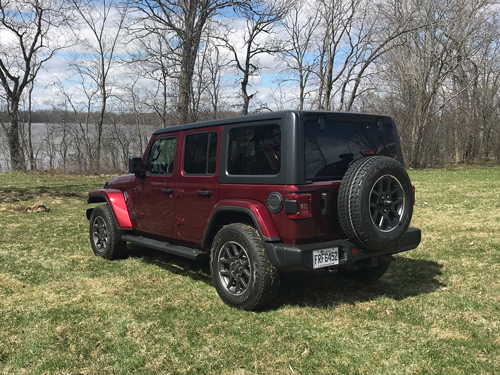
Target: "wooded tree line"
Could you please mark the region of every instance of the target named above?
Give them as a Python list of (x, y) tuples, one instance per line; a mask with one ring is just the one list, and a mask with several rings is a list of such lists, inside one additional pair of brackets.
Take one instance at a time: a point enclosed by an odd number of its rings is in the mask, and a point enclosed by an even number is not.
[[(178, 124), (262, 111), (290, 109), (372, 112), (391, 115), (396, 121), (407, 166), (420, 167), (500, 162), (500, 38), (499, 1), (481, 0), (163, 0), (0, 0), (0, 142), (6, 168), (16, 170), (58, 168), (78, 172), (120, 171), (124, 169), (129, 156), (141, 154), (153, 129)], [(47, 100), (32, 97), (36, 88), (43, 84), (47, 93)], [(59, 70), (41, 84), (45, 68), (53, 72), (56, 60)], [(34, 127), (34, 122), (45, 122), (45, 126)], [(257, 88), (263, 77), (267, 81)]]

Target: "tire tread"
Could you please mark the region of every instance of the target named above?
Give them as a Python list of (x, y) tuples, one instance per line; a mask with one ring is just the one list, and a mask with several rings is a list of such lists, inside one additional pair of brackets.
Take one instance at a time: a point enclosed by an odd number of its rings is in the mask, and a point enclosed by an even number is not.
[[(124, 233), (124, 231), (119, 229), (116, 224), (113, 214), (110, 208), (107, 204), (103, 204), (94, 208), (91, 215), (89, 223), (89, 233), (91, 245), (95, 255), (110, 260), (122, 259), (126, 256), (127, 248), (127, 243), (121, 240), (121, 237)], [(105, 220), (110, 236), (108, 249), (104, 252), (99, 252), (95, 247), (92, 237), (92, 224), (96, 216), (101, 216)]]
[[(234, 223), (225, 226), (218, 232), (214, 240), (210, 257), (212, 277), (214, 284), (219, 295), (224, 302), (230, 306), (249, 311), (258, 311), (267, 307), (275, 298), (279, 289), (279, 273), (269, 260), (261, 238), (258, 232), (254, 227), (241, 223)], [(249, 252), (252, 252), (255, 259), (254, 266), (254, 275), (258, 273), (259, 280), (252, 280), (254, 289), (248, 295), (246, 299), (242, 301), (236, 301), (237, 299), (227, 295), (222, 287), (219, 286), (217, 278), (218, 277), (216, 268), (217, 246), (220, 246), (220, 238), (231, 235), (236, 235), (239, 233), (250, 243), (251, 249), (245, 249)]]
[(407, 203), (405, 213), (397, 232), (397, 236), (393, 238), (386, 238), (379, 234), (371, 221), (370, 216), (363, 212), (362, 207), (363, 203), (361, 200), (364, 191), (371, 188), (369, 179), (378, 174), (382, 174), (387, 171), (394, 171), (399, 174), (402, 181), (400, 181), (405, 191), (407, 202), (412, 201), (413, 199), (410, 180), (404, 168), (399, 162), (392, 158), (384, 156), (374, 156), (361, 159), (353, 163), (349, 168), (345, 175), (339, 190), (338, 199), (338, 208), (339, 222), (344, 233), (351, 241), (361, 247), (374, 250), (381, 250), (389, 246), (392, 246), (407, 229), (411, 219), (413, 206)]

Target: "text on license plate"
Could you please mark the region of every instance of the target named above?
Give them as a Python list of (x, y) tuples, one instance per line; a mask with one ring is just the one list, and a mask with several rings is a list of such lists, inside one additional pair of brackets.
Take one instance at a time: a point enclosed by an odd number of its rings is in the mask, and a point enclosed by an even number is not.
[(313, 256), (313, 269), (331, 266), (339, 264), (339, 255), (338, 248), (336, 247), (334, 248), (324, 249), (318, 250), (314, 250), (312, 254)]

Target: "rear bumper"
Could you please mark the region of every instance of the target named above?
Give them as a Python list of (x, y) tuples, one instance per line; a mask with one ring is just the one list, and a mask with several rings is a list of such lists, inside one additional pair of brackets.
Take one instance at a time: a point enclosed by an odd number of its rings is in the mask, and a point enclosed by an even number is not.
[[(271, 262), (276, 268), (284, 270), (313, 270), (313, 259), (312, 254), (313, 250), (326, 249), (334, 247), (339, 247), (339, 265), (328, 268), (333, 268), (347, 266), (364, 259), (373, 258), (378, 258), (382, 256), (395, 254), (414, 249), (418, 246), (421, 240), (421, 229), (409, 227), (407, 231), (402, 237), (397, 245), (386, 250), (380, 251), (372, 251), (360, 249), (348, 240), (340, 240), (297, 246), (293, 246), (270, 242), (265, 243), (265, 247), (269, 258)], [(357, 254), (352, 254), (352, 248), (357, 248)]]

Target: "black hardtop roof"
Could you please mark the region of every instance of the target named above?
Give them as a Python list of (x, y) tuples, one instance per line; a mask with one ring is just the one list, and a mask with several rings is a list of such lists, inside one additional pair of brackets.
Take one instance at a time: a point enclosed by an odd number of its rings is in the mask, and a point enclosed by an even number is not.
[(384, 118), (384, 122), (391, 122), (392, 120), (389, 116), (373, 114), (349, 112), (329, 111), (309, 111), (290, 110), (286, 111), (282, 111), (263, 113), (251, 115), (241, 116), (212, 120), (169, 127), (157, 130), (152, 135), (156, 135), (185, 130), (216, 126), (227, 125), (231, 125), (240, 123), (244, 123), (275, 120), (279, 120), (287, 118), (290, 114), (294, 113), (300, 116), (308, 117), (312, 115), (322, 115), (320, 114), (330, 115), (334, 114), (343, 118), (347, 117), (352, 118), (357, 118), (359, 122), (363, 118), (375, 116)]

